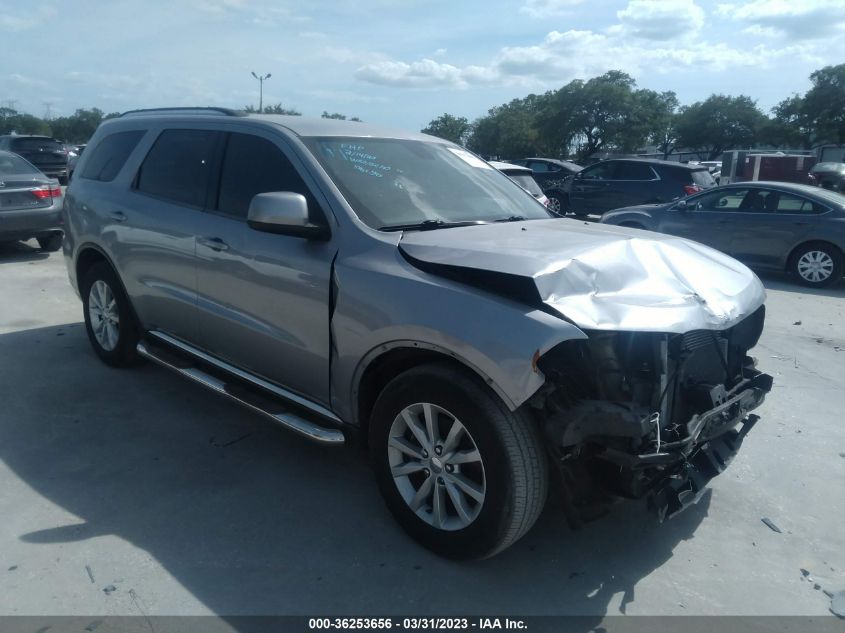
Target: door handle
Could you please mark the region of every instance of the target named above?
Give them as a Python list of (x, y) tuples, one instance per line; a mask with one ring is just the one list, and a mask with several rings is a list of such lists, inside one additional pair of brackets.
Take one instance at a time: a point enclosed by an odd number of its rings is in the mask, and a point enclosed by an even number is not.
[(229, 247), (222, 239), (215, 237), (211, 238), (205, 237), (198, 237), (197, 239), (198, 243), (211, 249), (218, 252), (227, 251)]
[(115, 211), (110, 214), (111, 219), (117, 222), (122, 222), (126, 221), (127, 217), (126, 216), (123, 212), (119, 211)]

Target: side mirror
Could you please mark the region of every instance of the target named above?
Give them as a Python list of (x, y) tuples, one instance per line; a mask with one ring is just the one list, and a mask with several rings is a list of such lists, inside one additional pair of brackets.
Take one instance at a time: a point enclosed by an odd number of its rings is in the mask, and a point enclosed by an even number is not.
[(328, 239), (330, 232), (327, 226), (312, 224), (309, 219), (308, 206), (306, 199), (302, 194), (290, 192), (269, 192), (255, 195), (252, 199), (248, 210), (247, 223), (254, 230), (318, 240)]

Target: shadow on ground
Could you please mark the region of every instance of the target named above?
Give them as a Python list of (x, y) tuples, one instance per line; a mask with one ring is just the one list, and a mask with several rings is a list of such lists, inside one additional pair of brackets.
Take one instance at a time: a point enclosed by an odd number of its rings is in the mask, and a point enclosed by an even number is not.
[(845, 278), (838, 283), (826, 288), (813, 288), (805, 286), (797, 282), (794, 276), (788, 274), (768, 271), (755, 271), (762, 281), (767, 289), (791, 292), (811, 296), (824, 296), (845, 298)]
[[(146, 551), (212, 612), (223, 615), (271, 614), (559, 614), (604, 615), (615, 595), (623, 594), (621, 612), (634, 599), (637, 582), (672, 557), (676, 544), (691, 537), (708, 510), (709, 497), (667, 525), (657, 525), (640, 504), (619, 503), (607, 517), (575, 533), (566, 527), (560, 506), (553, 498), (536, 527), (517, 545), (490, 561), (457, 563), (436, 558), (406, 538), (385, 510), (361, 450), (354, 448), (331, 449), (314, 446), (149, 363), (130, 370), (113, 370), (99, 363), (89, 349), (81, 323), (0, 334), (0, 456), (22, 481), (52, 502), (81, 518), (80, 523), (58, 526), (35, 525), (17, 537), (28, 543), (68, 543), (113, 534)], [(28, 404), (37, 401), (41, 415), (32, 414)]]
[[(0, 242), (0, 264), (44, 260), (49, 257), (49, 253), (40, 250), (28, 242), (23, 242), (17, 241), (15, 242)], [(36, 243), (33, 240), (32, 244)]]

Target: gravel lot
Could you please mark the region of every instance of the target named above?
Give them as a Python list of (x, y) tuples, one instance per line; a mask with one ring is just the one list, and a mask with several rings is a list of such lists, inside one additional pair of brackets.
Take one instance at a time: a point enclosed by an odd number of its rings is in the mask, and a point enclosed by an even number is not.
[[(39, 254), (31, 244), (0, 247), (0, 517), (0, 615), (334, 614), (663, 614), (824, 615), (831, 603), (823, 591), (845, 590), (845, 422), (845, 283), (832, 290), (807, 292), (782, 277), (769, 277), (768, 324), (757, 353), (762, 368), (775, 376), (775, 386), (740, 454), (699, 505), (661, 527), (636, 503), (617, 503), (610, 515), (578, 532), (569, 531), (554, 498), (530, 535), (489, 562), (459, 564), (435, 558), (404, 536), (382, 504), (363, 453), (353, 448), (330, 449), (314, 446), (155, 366), (116, 371), (100, 363), (91, 351), (81, 321), (81, 304), (68, 284), (61, 253)], [(777, 534), (760, 520), (766, 516), (782, 531)]]

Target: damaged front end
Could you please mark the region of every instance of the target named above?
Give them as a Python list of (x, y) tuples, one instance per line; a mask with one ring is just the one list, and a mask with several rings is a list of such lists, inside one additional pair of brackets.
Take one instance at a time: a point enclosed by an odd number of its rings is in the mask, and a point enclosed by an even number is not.
[(756, 345), (763, 328), (765, 309), (762, 305), (755, 312), (726, 330), (696, 330), (684, 333), (586, 331), (588, 339), (563, 342), (538, 359), (537, 366), (548, 380), (529, 403), (538, 413), (562, 476), (569, 520), (576, 525), (595, 511), (597, 492), (638, 499), (647, 498), (661, 521), (674, 515), (698, 500), (708, 482), (728, 465), (759, 416), (749, 413), (761, 404), (772, 385), (772, 377), (757, 370), (748, 351)]

